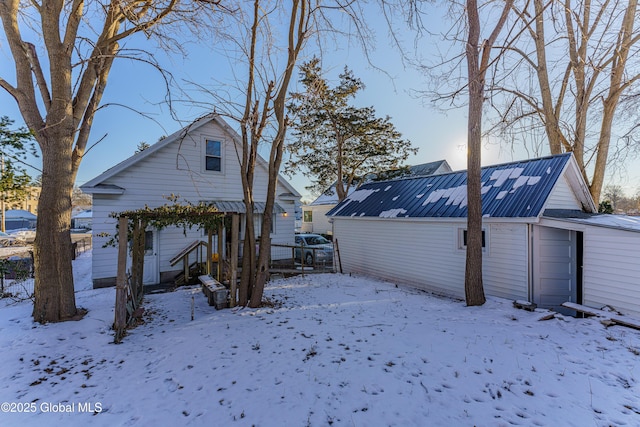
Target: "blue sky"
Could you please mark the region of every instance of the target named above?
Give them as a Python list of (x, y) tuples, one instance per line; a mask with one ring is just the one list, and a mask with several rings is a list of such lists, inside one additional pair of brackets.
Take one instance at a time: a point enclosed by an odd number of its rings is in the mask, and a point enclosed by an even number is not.
[[(336, 81), (345, 64), (365, 83), (366, 89), (357, 97), (356, 104), (363, 106), (373, 106), (379, 116), (388, 115), (399, 131), (420, 150), (408, 160), (410, 164), (414, 164), (446, 159), (454, 170), (466, 168), (466, 108), (442, 112), (426, 105), (428, 101), (418, 99), (411, 92), (426, 89), (425, 77), (413, 69), (404, 67), (400, 55), (390, 42), (384, 22), (376, 10), (368, 10), (372, 14), (365, 19), (377, 30), (376, 50), (370, 53), (373, 63), (385, 72), (372, 68), (367, 62), (360, 48), (345, 43), (323, 55), (323, 67), (328, 78)], [(80, 185), (133, 154), (139, 142), (155, 143), (162, 135), (169, 135), (206, 112), (204, 108), (176, 103), (179, 121), (172, 119), (165, 101), (164, 83), (159, 73), (150, 66), (124, 59), (115, 62), (104, 98), (104, 104), (114, 104), (96, 113), (90, 144), (102, 140), (87, 153), (80, 167), (76, 184)], [(167, 54), (159, 49), (154, 52), (156, 59), (171, 72), (177, 82), (192, 81), (209, 86), (214, 79), (223, 80), (229, 76), (227, 61), (203, 46), (184, 43), (189, 54), (186, 58)], [(527, 153), (512, 153), (496, 144), (487, 144), (483, 154), (483, 164), (492, 164), (525, 158)], [(19, 125), (23, 123), (14, 101), (4, 91), (0, 91), (0, 115), (7, 115)], [(4, 76), (13, 74), (6, 44), (0, 38), (0, 75)], [(310, 182), (301, 173), (290, 181), (308, 200), (310, 196), (304, 187)], [(436, 54), (433, 39), (420, 46), (420, 54), (428, 58)], [(413, 40), (413, 35), (408, 28), (404, 36), (408, 46)], [(202, 101), (209, 101), (207, 95), (195, 93)], [(154, 120), (143, 116), (132, 110), (142, 111)], [(435, 14), (430, 20), (441, 22)]]

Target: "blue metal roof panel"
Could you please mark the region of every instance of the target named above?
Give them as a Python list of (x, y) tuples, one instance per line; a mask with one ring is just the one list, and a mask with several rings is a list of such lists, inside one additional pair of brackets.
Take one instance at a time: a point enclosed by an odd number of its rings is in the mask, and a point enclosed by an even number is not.
[[(467, 175), (465, 170), (441, 175), (411, 178), (369, 183), (364, 185), (327, 213), (328, 216), (348, 217), (350, 216), (414, 218), (426, 217), (439, 218), (459, 218), (467, 216)], [(515, 218), (538, 217), (550, 193), (570, 158), (571, 153), (481, 168), (483, 217), (504, 217)]]

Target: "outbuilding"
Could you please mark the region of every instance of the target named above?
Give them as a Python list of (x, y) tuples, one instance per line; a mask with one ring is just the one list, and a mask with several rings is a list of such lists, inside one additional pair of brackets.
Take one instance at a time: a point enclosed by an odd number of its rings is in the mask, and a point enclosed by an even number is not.
[[(627, 314), (640, 314), (640, 229), (610, 225), (615, 216), (599, 215), (573, 156), (569, 153), (486, 167), (482, 170), (483, 235), (483, 281), (486, 295), (533, 302), (542, 307), (567, 312), (559, 305), (568, 301), (597, 308), (609, 305)], [(333, 228), (343, 272), (364, 274), (411, 285), (435, 293), (464, 298), (467, 202), (466, 170), (433, 176), (367, 183), (326, 214), (333, 219)]]

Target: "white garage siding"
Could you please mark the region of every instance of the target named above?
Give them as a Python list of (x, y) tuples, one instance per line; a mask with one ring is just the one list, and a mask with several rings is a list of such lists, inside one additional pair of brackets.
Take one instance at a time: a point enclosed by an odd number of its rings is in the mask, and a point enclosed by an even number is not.
[(636, 316), (640, 315), (640, 232), (619, 230), (603, 227), (587, 226), (584, 232), (583, 281), (583, 304), (597, 308), (608, 304), (621, 312)]
[(490, 238), (489, 253), (483, 256), (483, 281), (486, 294), (504, 298), (528, 300), (529, 264), (528, 225), (520, 223), (507, 223), (503, 224), (488, 224)]
[[(343, 272), (364, 274), (411, 285), (431, 292), (464, 298), (465, 251), (459, 248), (459, 230), (466, 226), (461, 222), (427, 222), (420, 220), (393, 220), (361, 218), (354, 219), (335, 217), (334, 222), (334, 235), (338, 241)], [(528, 274), (526, 245), (527, 239), (527, 226), (523, 224), (512, 224), (502, 225), (487, 225), (489, 233), (488, 238), (489, 247), (483, 256), (485, 294), (508, 298), (527, 299)]]

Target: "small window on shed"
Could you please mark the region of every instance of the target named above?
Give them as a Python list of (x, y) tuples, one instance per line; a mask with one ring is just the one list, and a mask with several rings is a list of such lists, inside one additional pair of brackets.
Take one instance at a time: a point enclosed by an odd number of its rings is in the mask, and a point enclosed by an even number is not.
[[(467, 245), (467, 230), (465, 229), (459, 229), (458, 238), (459, 242), (458, 247), (460, 249), (466, 249)], [(486, 232), (484, 228), (482, 231), (482, 247), (484, 251), (486, 248)]]
[(312, 215), (312, 211), (308, 210), (307, 211), (303, 211), (303, 222), (309, 223), (313, 222)]

